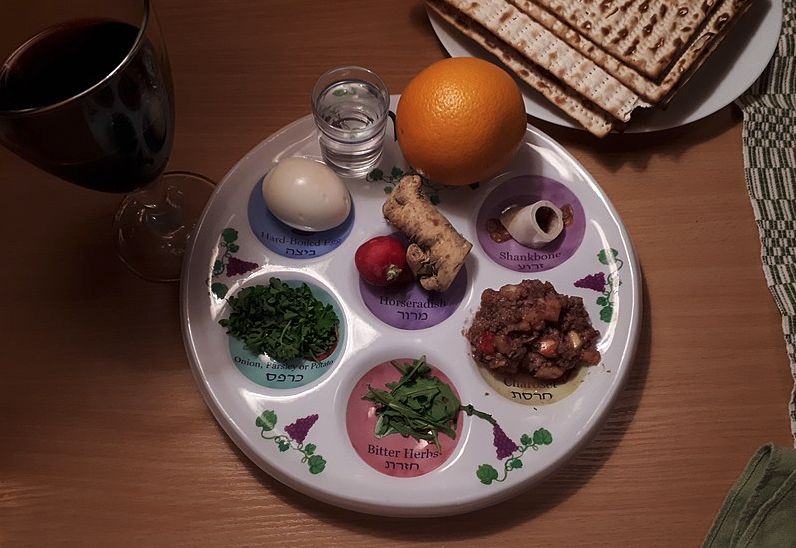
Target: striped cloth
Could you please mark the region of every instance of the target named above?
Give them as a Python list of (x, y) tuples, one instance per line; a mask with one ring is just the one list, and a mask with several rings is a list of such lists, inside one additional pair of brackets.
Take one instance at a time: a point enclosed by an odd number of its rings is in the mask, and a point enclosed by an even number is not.
[[(792, 373), (796, 382), (796, 0), (783, 0), (783, 24), (776, 51), (765, 71), (753, 86), (735, 102), (743, 111), (743, 156), (746, 181), (761, 241), (761, 257), (766, 280), (783, 318), (783, 330)], [(792, 436), (796, 447), (796, 385), (789, 404)]]

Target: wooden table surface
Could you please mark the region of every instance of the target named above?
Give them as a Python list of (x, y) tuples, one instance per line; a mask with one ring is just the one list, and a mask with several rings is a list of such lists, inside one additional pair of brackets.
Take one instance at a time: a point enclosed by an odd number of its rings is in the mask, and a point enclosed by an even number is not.
[[(766, 441), (791, 446), (787, 405), (792, 386), (779, 314), (762, 276), (759, 240), (743, 176), (740, 111), (732, 105), (687, 127), (651, 134), (614, 135), (600, 141), (580, 131), (529, 120), (568, 149), (591, 172), (615, 204), (634, 241), (643, 271), (643, 328), (631, 377), (604, 429), (589, 446), (548, 481), (508, 501), (470, 515), (410, 520), (376, 517), (330, 507), (287, 488), (254, 466), (226, 436), (209, 412), (192, 377), (181, 336), (178, 286), (147, 283), (131, 275), (116, 258), (110, 223), (120, 197), (69, 186), (0, 149), (0, 184), (5, 191), (0, 219), (3, 237), (0, 384), (0, 547), (55, 546), (481, 546), (699, 546), (731, 485), (755, 450)], [(382, 75), (392, 92), (399, 94), (415, 73), (447, 55), (434, 34), (420, 0), (292, 0), (201, 2), (158, 0), (157, 7), (170, 52), (178, 100), (178, 126), (171, 168), (198, 171), (218, 181), (247, 151), (281, 127), (309, 113), (309, 92), (317, 76), (333, 65), (362, 64)]]

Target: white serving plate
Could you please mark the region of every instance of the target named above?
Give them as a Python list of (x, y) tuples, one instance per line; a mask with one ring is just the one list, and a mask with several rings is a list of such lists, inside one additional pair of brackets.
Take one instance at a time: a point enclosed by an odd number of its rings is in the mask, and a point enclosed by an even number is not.
[[(521, 151), (505, 171), (478, 188), (429, 186), (426, 190), (439, 199), (439, 208), (474, 246), (457, 281), (445, 294), (428, 294), (414, 285), (406, 296), (387, 295), (384, 301), (360, 284), (352, 259), (357, 247), (372, 236), (392, 233), (380, 212), (393, 169), (408, 170), (397, 143), (389, 139), (381, 165), (383, 180), (345, 179), (355, 208), (347, 224), (326, 235), (291, 234), (270, 218), (257, 186), (276, 160), (294, 155), (321, 159), (314, 127), (309, 115), (280, 130), (249, 152), (222, 180), (206, 209), (185, 263), (181, 291), (184, 343), (197, 382), (210, 410), (230, 437), (251, 460), (277, 480), (321, 501), (366, 513), (395, 516), (437, 516), (466, 512), (504, 500), (548, 477), (584, 447), (603, 426), (630, 372), (641, 326), (640, 268), (627, 231), (605, 193), (575, 159), (543, 133), (529, 126)], [(596, 328), (603, 334), (599, 347), (604, 360), (562, 385), (518, 388), (487, 381), (469, 355), (463, 331), (477, 309), (481, 292), (528, 277), (552, 281), (559, 292), (582, 296)], [(245, 285), (267, 283), (272, 276), (295, 283), (308, 282), (318, 295), (334, 305), (341, 318), (341, 343), (329, 358), (320, 362), (303, 362), (289, 370), (263, 356), (248, 354), (217, 322), (228, 315), (228, 303), (218, 295), (227, 287), (229, 296)], [(519, 449), (512, 458), (499, 460), (493, 444), (493, 426), (481, 419), (462, 415), (456, 440), (443, 437), (443, 455), (434, 457), (425, 448), (396, 435), (376, 440), (367, 403), (361, 399), (366, 382), (385, 383), (393, 372), (387, 361), (424, 356), (458, 393), (462, 401), (492, 415)], [(552, 246), (539, 251), (537, 257), (510, 257), (523, 250), (491, 247), (478, 225), (506, 200), (536, 199), (540, 194), (553, 201), (570, 201), (577, 219)], [(578, 279), (601, 272), (613, 282), (604, 294), (574, 285)], [(315, 419), (305, 439), (290, 439), (288, 425), (309, 416)], [(224, 268), (230, 257), (256, 264), (247, 273), (229, 276)], [(600, 297), (611, 301), (614, 312), (607, 320), (601, 318)], [(606, 250), (615, 260), (598, 261), (598, 254)], [(399, 97), (392, 96), (393, 111)]]

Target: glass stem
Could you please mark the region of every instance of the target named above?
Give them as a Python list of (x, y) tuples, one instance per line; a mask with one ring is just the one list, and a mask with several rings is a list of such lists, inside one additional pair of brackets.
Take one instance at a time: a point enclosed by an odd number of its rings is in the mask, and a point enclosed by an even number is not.
[(170, 189), (169, 185), (158, 182), (138, 191), (134, 195), (135, 200), (143, 206), (141, 210), (142, 221), (150, 231), (162, 237), (166, 237), (179, 231), (183, 228), (184, 222), (183, 214), (178, 202), (174, 201), (170, 195)]

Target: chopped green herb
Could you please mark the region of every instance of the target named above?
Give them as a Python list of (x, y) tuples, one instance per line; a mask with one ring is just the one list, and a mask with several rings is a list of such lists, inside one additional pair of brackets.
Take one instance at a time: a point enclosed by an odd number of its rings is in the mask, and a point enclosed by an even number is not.
[(273, 276), (267, 285), (257, 285), (244, 288), (227, 300), (232, 310), (228, 319), (222, 319), (218, 322), (231, 335), (244, 342), (244, 348), (258, 354), (266, 354), (274, 360), (283, 361), (298, 358), (317, 359), (332, 349), (337, 342), (339, 319), (332, 306), (321, 302), (314, 296), (306, 282), (297, 287), (292, 287)]

